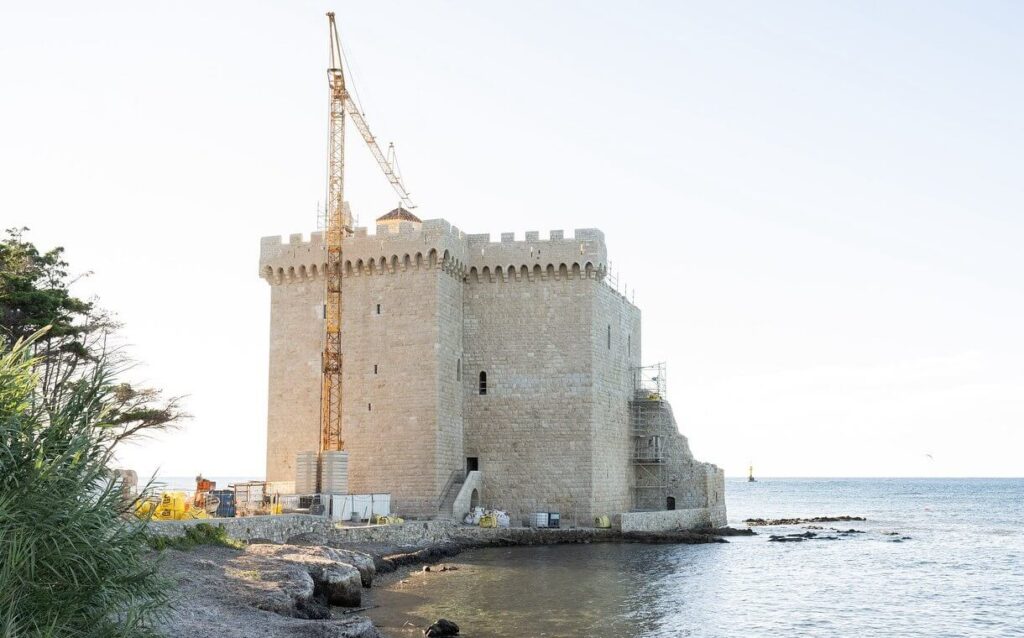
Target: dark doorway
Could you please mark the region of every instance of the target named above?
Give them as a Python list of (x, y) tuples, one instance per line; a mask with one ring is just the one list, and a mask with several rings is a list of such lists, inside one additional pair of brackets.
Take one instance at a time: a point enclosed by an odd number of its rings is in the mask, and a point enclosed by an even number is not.
[(466, 457), (466, 463), (467, 473), (470, 472), (479, 470), (479, 462), (478, 457)]
[(666, 510), (676, 510), (676, 502), (674, 497), (668, 495), (666, 503)]

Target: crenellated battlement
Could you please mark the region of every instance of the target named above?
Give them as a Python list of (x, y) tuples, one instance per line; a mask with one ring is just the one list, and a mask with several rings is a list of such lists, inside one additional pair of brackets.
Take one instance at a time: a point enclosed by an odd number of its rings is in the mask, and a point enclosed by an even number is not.
[(490, 234), (475, 234), (467, 236), (469, 259), (468, 281), (473, 282), (550, 279), (555, 278), (586, 278), (603, 279), (607, 269), (607, 254), (603, 233), (596, 229), (575, 229), (571, 238), (565, 238), (563, 230), (551, 230), (547, 239), (541, 240), (539, 231), (526, 231), (524, 239), (516, 241), (514, 233), (500, 233), (500, 241), (492, 242)]
[[(424, 220), (421, 226), (403, 222), (395, 233), (385, 225), (378, 225), (376, 234), (370, 235), (366, 227), (358, 227), (344, 240), (342, 268), (344, 277), (395, 273), (418, 269), (440, 269), (453, 277), (470, 282), (579, 278), (603, 279), (607, 271), (607, 256), (603, 233), (595, 229), (576, 229), (568, 239), (562, 230), (550, 231), (547, 239), (540, 239), (539, 231), (528, 231), (522, 240), (515, 240), (515, 233), (501, 233), (499, 241), (492, 242), (489, 234), (466, 234), (443, 219)], [(260, 276), (273, 285), (319, 278), (327, 267), (322, 233), (314, 232), (307, 241), (301, 234), (290, 235), (285, 243), (280, 236), (262, 237), (259, 267)]]

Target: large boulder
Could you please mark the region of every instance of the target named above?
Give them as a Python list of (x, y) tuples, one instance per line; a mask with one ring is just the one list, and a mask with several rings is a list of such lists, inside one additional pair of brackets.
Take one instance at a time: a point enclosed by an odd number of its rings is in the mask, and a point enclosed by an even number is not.
[(362, 587), (363, 581), (359, 570), (350, 564), (333, 559), (324, 552), (326, 548), (285, 545), (260, 544), (248, 546), (245, 551), (251, 555), (277, 559), (285, 563), (303, 567), (314, 582), (315, 596), (323, 598), (330, 605), (350, 607), (357, 607), (361, 604)]
[(373, 580), (376, 575), (376, 567), (373, 557), (368, 554), (356, 551), (340, 549), (329, 547), (320, 547), (324, 556), (338, 562), (348, 564), (353, 566), (359, 571), (362, 585), (367, 588), (371, 587)]
[(341, 549), (329, 546), (331, 539), (330, 535), (319, 532), (307, 532), (289, 538), (286, 544), (307, 547), (312, 551), (317, 552), (327, 558), (352, 565), (358, 569), (364, 587), (370, 588), (377, 573), (376, 559), (370, 554), (349, 549)]

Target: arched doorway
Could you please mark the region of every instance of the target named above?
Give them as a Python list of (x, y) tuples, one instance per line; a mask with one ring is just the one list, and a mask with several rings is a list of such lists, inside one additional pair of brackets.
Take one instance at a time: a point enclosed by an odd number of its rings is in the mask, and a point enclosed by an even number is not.
[(471, 496), (470, 509), (471, 511), (478, 507), (479, 503), (479, 496), (478, 491), (475, 487), (471, 492)]

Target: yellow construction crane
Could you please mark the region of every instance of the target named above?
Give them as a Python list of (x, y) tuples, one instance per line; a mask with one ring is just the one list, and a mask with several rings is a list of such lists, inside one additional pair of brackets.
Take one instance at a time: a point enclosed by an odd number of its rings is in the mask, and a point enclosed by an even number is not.
[(320, 452), (344, 449), (341, 402), (342, 391), (341, 328), (342, 296), (342, 258), (343, 239), (352, 233), (352, 219), (344, 204), (344, 172), (345, 114), (349, 115), (388, 180), (399, 196), (401, 205), (410, 208), (414, 206), (398, 172), (392, 144), (386, 157), (371, 133), (360, 109), (347, 89), (343, 69), (342, 49), (333, 11), (328, 13), (331, 50), (328, 76), (330, 93), (326, 244), (327, 258), (325, 300), (325, 339), (322, 357), (321, 434)]

